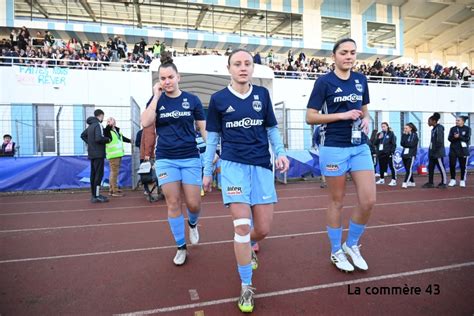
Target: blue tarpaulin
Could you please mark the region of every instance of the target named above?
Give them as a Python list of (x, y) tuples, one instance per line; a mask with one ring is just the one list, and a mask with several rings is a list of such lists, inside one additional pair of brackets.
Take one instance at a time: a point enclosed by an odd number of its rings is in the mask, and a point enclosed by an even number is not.
[[(52, 156), (50, 157), (4, 157), (0, 158), (0, 192), (21, 191), (85, 188), (89, 188), (90, 161), (84, 156)], [(288, 151), (288, 157), (290, 161), (290, 167), (287, 178), (299, 178), (311, 175), (316, 176), (320, 176), (319, 157), (316, 152), (308, 151)], [(123, 157), (118, 181), (120, 186), (125, 187), (132, 187), (131, 166), (131, 156)], [(419, 165), (428, 165), (428, 152), (426, 148), (420, 148), (413, 169), (416, 170)], [(394, 165), (398, 172), (405, 172), (401, 158), (401, 148), (398, 148), (394, 156)], [(468, 168), (474, 169), (474, 147), (471, 147)], [(109, 166), (106, 161), (104, 175), (104, 182), (108, 184)], [(449, 158), (445, 156), (445, 166), (449, 169)]]
[[(89, 187), (90, 162), (85, 156), (52, 156), (50, 157), (4, 157), (0, 158), (0, 192), (21, 191), (62, 189), (81, 188), (85, 188)], [(127, 187), (131, 187), (131, 156), (123, 157), (118, 180), (120, 186)], [(109, 165), (105, 162), (104, 181), (108, 183)]]

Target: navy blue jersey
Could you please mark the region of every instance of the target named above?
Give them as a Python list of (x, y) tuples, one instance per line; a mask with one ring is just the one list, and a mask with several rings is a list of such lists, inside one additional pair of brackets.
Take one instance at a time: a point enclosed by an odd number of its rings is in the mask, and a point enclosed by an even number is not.
[(208, 132), (216, 132), (221, 134), (222, 153), (221, 158), (225, 160), (246, 164), (259, 166), (267, 168), (271, 168), (268, 137), (266, 128), (276, 126), (277, 124), (268, 90), (263, 87), (253, 85), (247, 94), (241, 95), (230, 87), (217, 92), (211, 96), (209, 107), (206, 127)]
[[(330, 72), (316, 80), (315, 84), (308, 102), (307, 108), (315, 109), (319, 111), (323, 114), (343, 113), (354, 109), (361, 110), (362, 106), (370, 103), (368, 87), (367, 81), (365, 76), (359, 73), (351, 72), (349, 79), (345, 80), (338, 78), (334, 72)], [(349, 147), (354, 146), (351, 142), (351, 138), (352, 120), (343, 120), (326, 124), (322, 124), (320, 134), (322, 146), (339, 147)], [(362, 132), (362, 144), (367, 143), (367, 135)]]
[(202, 104), (198, 97), (192, 94), (182, 91), (181, 96), (174, 98), (168, 97), (164, 92), (158, 100), (156, 111), (157, 115), (156, 124), (156, 130), (158, 137), (156, 148), (156, 159), (174, 159), (199, 158), (199, 150), (197, 149), (196, 136), (195, 121), (205, 120), (205, 118)]

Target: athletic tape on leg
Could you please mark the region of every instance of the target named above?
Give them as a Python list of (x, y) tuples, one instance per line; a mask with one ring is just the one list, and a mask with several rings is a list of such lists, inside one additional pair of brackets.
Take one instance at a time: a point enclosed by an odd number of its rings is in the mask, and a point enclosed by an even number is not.
[(240, 226), (243, 225), (249, 225), (250, 227), (251, 223), (251, 220), (247, 218), (240, 218), (242, 219), (237, 219), (233, 221), (234, 227)]
[(250, 233), (246, 235), (242, 236), (236, 233), (234, 235), (234, 241), (238, 243), (249, 243), (251, 239), (250, 234)]

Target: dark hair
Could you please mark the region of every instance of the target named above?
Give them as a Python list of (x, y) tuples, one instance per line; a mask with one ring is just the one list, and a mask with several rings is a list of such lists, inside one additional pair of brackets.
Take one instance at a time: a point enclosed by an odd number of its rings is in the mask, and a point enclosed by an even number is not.
[(413, 132), (417, 132), (417, 130), (416, 126), (412, 123), (411, 122), (405, 125), (409, 126), (412, 130)]
[(351, 42), (355, 45), (357, 45), (355, 41), (356, 40), (354, 40), (350, 38), (345, 38), (338, 40), (334, 45), (332, 50), (333, 54), (335, 54), (340, 45), (346, 42)]
[(172, 56), (171, 53), (167, 52), (165, 52), (165, 53), (161, 55), (160, 60), (161, 64), (158, 70), (158, 71), (162, 68), (167, 68), (171, 67), (177, 74), (178, 72), (178, 70), (176, 66), (173, 62)]
[(100, 109), (98, 109), (94, 111), (94, 116), (97, 117), (101, 115), (104, 115), (104, 112)]
[(381, 125), (386, 125), (389, 130), (390, 128), (390, 124), (389, 126), (388, 122), (382, 122)]
[(7, 137), (11, 139), (12, 139), (12, 136), (10, 134), (6, 134), (2, 137), (4, 138), (8, 138)]
[(440, 115), (438, 112), (434, 112), (436, 113), (433, 113), (433, 115), (429, 117), (429, 121), (430, 120), (437, 122), (438, 122), (441, 116)]
[(463, 120), (463, 123), (465, 123), (468, 118), (467, 116), (460, 115), (456, 117), (459, 118)]
[(253, 63), (253, 57), (251, 53), (247, 50), (242, 48), (237, 48), (239, 49), (233, 50), (229, 55), (228, 60), (228, 64), (230, 67), (230, 61), (233, 55), (234, 55), (239, 52), (245, 52), (250, 55), (250, 56), (252, 60)]

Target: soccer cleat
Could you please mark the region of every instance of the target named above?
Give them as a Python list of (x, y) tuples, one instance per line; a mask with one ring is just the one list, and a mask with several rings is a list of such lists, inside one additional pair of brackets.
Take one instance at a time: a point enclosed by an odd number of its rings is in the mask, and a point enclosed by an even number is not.
[(385, 183), (384, 179), (378, 179), (380, 180), (376, 181), (376, 184), (385, 184)]
[(176, 254), (173, 260), (173, 261), (175, 265), (180, 266), (184, 264), (186, 260), (187, 252), (186, 248), (182, 249), (178, 249)]
[(443, 183), (439, 183), (437, 187), (437, 188), (442, 189), (446, 189), (447, 187), (447, 185)]
[(104, 203), (109, 202), (109, 199), (106, 197), (102, 195), (97, 196), (96, 198), (100, 203)]
[(344, 272), (350, 272), (354, 271), (354, 267), (348, 260), (346, 256), (346, 255), (342, 249), (340, 249), (335, 253), (331, 253), (330, 259), (333, 264), (340, 270)]
[(375, 177), (380, 177), (380, 174), (379, 173), (375, 173)]
[(406, 188), (404, 189), (408, 188), (408, 183), (404, 182), (402, 184), (402, 188)]
[(416, 183), (414, 182), (408, 182), (407, 185), (409, 187), (416, 187)]
[(238, 306), (241, 312), (246, 313), (250, 313), (253, 311), (254, 307), (254, 301), (253, 296), (255, 293), (255, 288), (254, 288), (249, 285), (242, 285), (240, 298), (239, 298), (238, 302)]
[[(199, 233), (198, 229), (197, 224), (193, 227), (189, 226), (189, 238), (192, 245), (194, 245), (198, 244), (199, 240)], [(188, 223), (189, 225), (189, 222)]]
[(423, 188), (434, 188), (435, 187), (433, 183), (430, 183), (429, 182), (425, 183), (422, 187)]
[(465, 180), (461, 180), (459, 185), (461, 186), (459, 187), (466, 187), (466, 185)]
[(258, 268), (258, 258), (254, 250), (252, 248), (251, 253), (251, 261), (252, 269), (255, 270)]
[(397, 184), (396, 180), (394, 179), (392, 179), (390, 183), (387, 185), (392, 186), (396, 186)]
[(355, 267), (356, 267), (361, 270), (365, 270), (364, 271), (368, 270), (368, 266), (366, 262), (362, 256), (361, 257), (360, 249), (359, 251), (360, 246), (355, 245), (351, 247), (347, 246), (346, 242), (342, 246), (343, 251), (348, 255), (350, 256)]
[(456, 180), (455, 179), (451, 179), (448, 185), (449, 187), (453, 187), (456, 186)]

